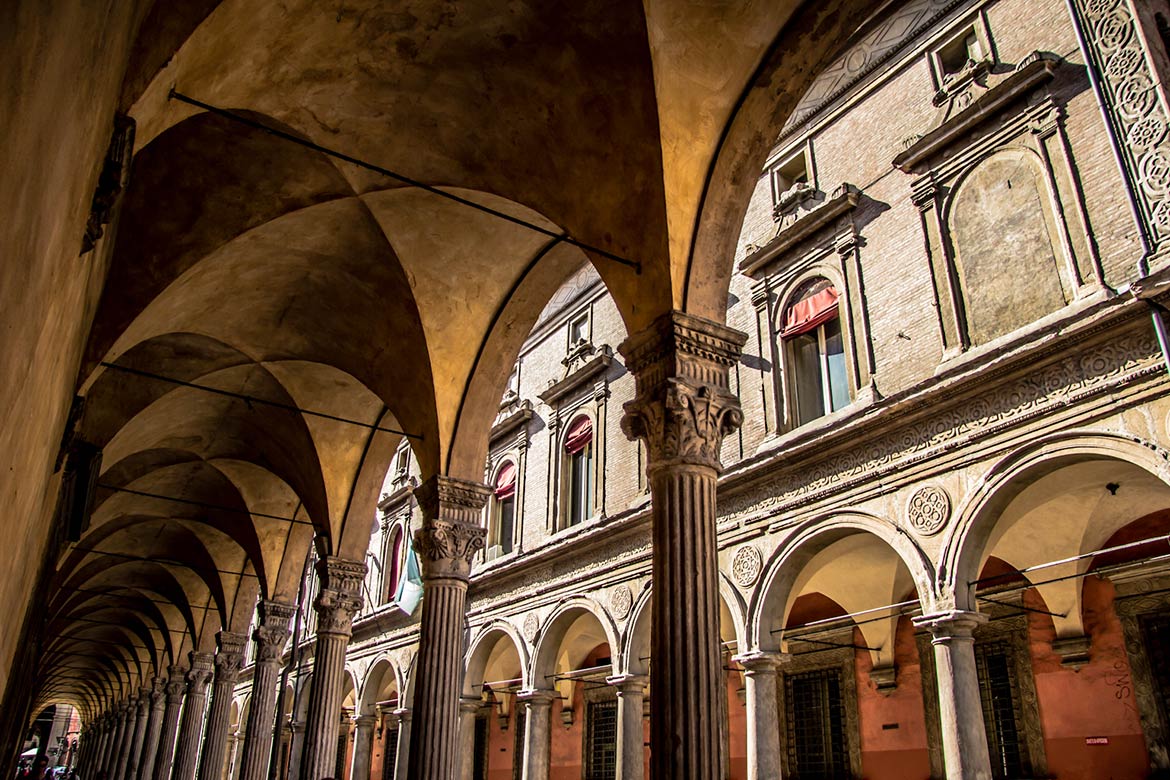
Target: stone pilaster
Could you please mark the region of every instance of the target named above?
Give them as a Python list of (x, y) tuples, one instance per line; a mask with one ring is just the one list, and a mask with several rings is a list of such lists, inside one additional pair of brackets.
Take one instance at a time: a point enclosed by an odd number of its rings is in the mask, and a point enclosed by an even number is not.
[(215, 672), (198, 776), (199, 780), (220, 780), (223, 772), (230, 721), (230, 711), (234, 688), (239, 676), (245, 646), (247, 642), (246, 635), (221, 630), (216, 636), (218, 648), (214, 659)]
[(187, 684), (171, 780), (194, 780), (200, 748), (208, 684), (213, 676), (213, 657), (212, 653), (190, 652), (189, 657), (191, 666), (186, 676)]
[(670, 312), (627, 340), (619, 348), (636, 380), (636, 399), (626, 404), (622, 425), (628, 438), (644, 440), (648, 452), (647, 471), (652, 495), (653, 610), (651, 642), (655, 682), (651, 687), (651, 754), (653, 778), (720, 779), (723, 763), (722, 716), (726, 703), (719, 634), (719, 599), (715, 523), (717, 478), (721, 470), (720, 452), (724, 436), (736, 430), (743, 420), (738, 398), (729, 391), (729, 370), (737, 361), (747, 336), (720, 324), (679, 312)]
[(781, 720), (778, 697), (778, 671), (780, 666), (790, 658), (787, 654), (768, 652), (754, 652), (738, 656), (734, 659), (744, 668), (747, 724), (747, 770), (748, 780), (764, 780), (781, 777), (782, 767), (781, 761), (778, 724)]
[(130, 746), (129, 757), (124, 780), (137, 780), (140, 762), (144, 746), (151, 705), (151, 689), (144, 687), (139, 690), (137, 702), (134, 731)]
[(377, 723), (377, 718), (372, 716), (361, 716), (353, 718), (354, 726), (354, 738), (351, 768), (351, 780), (370, 780), (374, 730)]
[(409, 764), (409, 757), (411, 734), (412, 710), (408, 708), (400, 708), (395, 710), (393, 714), (398, 718), (399, 728), (396, 755), (394, 780), (406, 780)]
[(460, 759), (458, 773), (460, 780), (474, 780), (475, 722), (483, 703), (481, 699), (472, 697), (464, 697), (459, 700), (459, 753)]
[(643, 675), (631, 675), (627, 674), (607, 678), (607, 682), (617, 689), (618, 703), (618, 716), (617, 720), (618, 742), (616, 777), (622, 780), (641, 780), (644, 776), (644, 744), (643, 711), (645, 687), (649, 678)]
[(282, 653), (290, 635), (289, 625), (295, 613), (295, 606), (262, 599), (258, 606), (258, 623), (252, 637), (256, 648), (251, 702), (240, 763), (240, 780), (265, 780), (275, 735), (275, 709)]
[(492, 491), (485, 485), (440, 475), (431, 478), (414, 491), (423, 515), (423, 527), (415, 533), (415, 548), (420, 557), (424, 586), (419, 649), (416, 662), (416, 680), (413, 707), (415, 723), (411, 731), (410, 756), (407, 776), (412, 780), (453, 780), (458, 767), (458, 704), (463, 672), (463, 639), (467, 585), (472, 561), (476, 553), (483, 548), (485, 532), (479, 525), (482, 509)]
[(551, 703), (560, 697), (557, 691), (548, 689), (531, 689), (517, 693), (517, 706), (527, 706), (525, 725), (522, 780), (548, 780), (549, 775), (551, 728)]
[(160, 678), (153, 678), (151, 682), (151, 688), (146, 690), (145, 697), (148, 701), (148, 721), (143, 743), (143, 749), (138, 763), (137, 772), (132, 780), (149, 780), (152, 776), (159, 745), (165, 707), (164, 681)]
[(314, 662), (299, 780), (319, 780), (335, 775), (338, 731), (343, 689), (345, 655), (354, 616), (362, 606), (361, 588), (367, 571), (366, 563), (329, 556), (318, 561), (315, 567), (321, 588), (313, 605), (318, 617)]
[(914, 618), (914, 625), (930, 629), (935, 657), (942, 749), (945, 771), (947, 780), (991, 780), (992, 776), (975, 659), (973, 630), (987, 621), (987, 616), (977, 612), (953, 610)]
[(152, 775), (153, 780), (169, 780), (174, 756), (178, 726), (185, 688), (184, 680), (186, 672), (184, 667), (175, 665), (168, 668), (168, 680), (164, 686), (165, 706)]
[(116, 751), (113, 771), (111, 773), (111, 780), (125, 780), (133, 736), (137, 700), (137, 696), (131, 696), (119, 710), (119, 724), (116, 743)]

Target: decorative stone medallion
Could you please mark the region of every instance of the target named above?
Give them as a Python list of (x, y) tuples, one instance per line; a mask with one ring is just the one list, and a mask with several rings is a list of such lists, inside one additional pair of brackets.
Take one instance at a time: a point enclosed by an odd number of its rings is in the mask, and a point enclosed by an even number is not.
[(532, 643), (535, 639), (539, 630), (539, 620), (535, 613), (529, 612), (525, 618), (522, 628), (523, 635), (528, 642)]
[(938, 533), (946, 523), (950, 515), (950, 499), (948, 495), (942, 488), (935, 486), (926, 486), (921, 488), (912, 495), (907, 508), (907, 515), (909, 523), (914, 530), (922, 535), (928, 536)]
[(739, 548), (734, 555), (731, 564), (732, 574), (735, 580), (740, 586), (748, 587), (754, 584), (759, 577), (762, 570), (762, 557), (759, 551), (755, 546), (748, 544)]
[(614, 615), (618, 619), (624, 619), (630, 612), (632, 605), (632, 593), (629, 587), (623, 584), (617, 587), (612, 593), (610, 597), (610, 606)]

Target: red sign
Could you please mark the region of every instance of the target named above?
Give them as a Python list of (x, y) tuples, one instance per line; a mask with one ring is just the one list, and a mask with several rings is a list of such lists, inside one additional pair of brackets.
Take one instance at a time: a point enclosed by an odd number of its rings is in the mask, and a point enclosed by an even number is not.
[(1085, 737), (1085, 745), (1108, 745), (1109, 741), (1108, 737)]

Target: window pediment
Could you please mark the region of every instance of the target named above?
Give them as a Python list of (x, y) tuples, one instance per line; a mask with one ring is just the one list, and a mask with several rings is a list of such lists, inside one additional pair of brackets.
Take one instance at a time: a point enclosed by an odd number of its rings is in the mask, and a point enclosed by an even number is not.
[(607, 345), (601, 345), (590, 358), (581, 362), (574, 369), (570, 363), (570, 369), (564, 378), (552, 383), (538, 396), (540, 400), (551, 407), (570, 392), (579, 387), (592, 378), (608, 369), (613, 364), (613, 355), (612, 348)]

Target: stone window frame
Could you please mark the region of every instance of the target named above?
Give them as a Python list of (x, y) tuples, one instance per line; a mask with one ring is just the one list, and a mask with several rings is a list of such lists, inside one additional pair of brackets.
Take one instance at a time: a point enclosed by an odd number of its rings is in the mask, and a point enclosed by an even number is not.
[[(508, 559), (516, 556), (522, 551), (524, 506), (524, 484), (526, 456), (526, 447), (515, 441), (511, 447), (498, 452), (490, 459), (486, 474), (486, 484), (494, 490), (484, 509), (484, 522), (487, 533), (486, 543), (483, 555), (485, 561)], [(513, 545), (511, 551), (492, 554), (493, 546), (498, 547), (500, 516), (498, 502), (494, 494), (495, 483), (501, 470), (510, 462), (516, 466), (516, 485), (513, 497), (515, 504), (513, 523)], [(498, 543), (493, 545), (493, 539)]]
[[(382, 551), (382, 597), (378, 606), (392, 604), (398, 583), (403, 571), (407, 553), (409, 528), (407, 523), (401, 518), (387, 522), (383, 536)], [(403, 540), (394, 566), (390, 567), (390, 558), (396, 538)], [(392, 568), (396, 575), (393, 579), (387, 580), (387, 574)]]
[[(950, 25), (930, 44), (927, 55), (935, 92), (933, 99), (934, 105), (941, 106), (966, 89), (974, 80), (984, 77), (994, 68), (998, 61), (997, 53), (984, 10), (981, 8)], [(943, 52), (959, 40), (973, 34), (980, 49), (981, 57), (956, 74), (947, 74), (943, 62)]]
[[(571, 355), (584, 344), (591, 345), (593, 332), (592, 302), (569, 314), (565, 321), (566, 355)], [(576, 341), (571, 338), (575, 326), (583, 320), (585, 337)]]
[[(591, 395), (575, 405), (559, 410), (554, 425), (550, 425), (550, 533), (558, 534), (587, 526), (604, 517), (604, 459), (605, 438), (604, 427), (605, 397), (597, 398)], [(569, 509), (568, 504), (571, 494), (569, 458), (565, 445), (568, 431), (576, 420), (583, 416), (588, 417), (592, 424), (593, 435), (591, 446), (591, 515), (575, 525), (568, 525)]]
[[(1031, 776), (1039, 778), (1048, 776), (1046, 753), (1033, 668), (1028, 627), (1028, 613), (1020, 611), (1024, 591), (1020, 590), (996, 605), (986, 604), (989, 608), (982, 611), (989, 615), (989, 621), (975, 630), (975, 643), (990, 642), (1005, 642), (1011, 645), (1019, 697), (1019, 711), (1020, 721), (1017, 725), (1021, 745), (1026, 752), (1024, 758), (1030, 768)], [(937, 672), (930, 631), (918, 631), (915, 636), (919, 659), (929, 762), (932, 777), (944, 777)]]
[(1095, 243), (1091, 236), (1085, 202), (1066, 129), (1064, 106), (1058, 103), (1050, 86), (1062, 61), (1050, 54), (1034, 52), (1017, 63), (1016, 70), (930, 132), (907, 140), (905, 150), (894, 158), (893, 166), (916, 177), (910, 185), (910, 197), (919, 212), (933, 284), (934, 301), (943, 347), (941, 362), (946, 364), (971, 349), (1016, 338), (1034, 327), (1032, 323), (978, 345), (973, 343), (968, 333), (956, 253), (950, 234), (950, 219), (956, 193), (967, 176), (985, 161), (1001, 151), (1014, 150), (1033, 156), (1040, 168), (1045, 195), (1043, 217), (1049, 231), (1063, 289), (1072, 293), (1064, 308), (1108, 294)]
[[(779, 731), (779, 751), (783, 777), (792, 776), (795, 771), (789, 762), (787, 677), (801, 673), (839, 669), (841, 674), (841, 693), (845, 716), (845, 731), (850, 774), (854, 777), (862, 777), (860, 718), (857, 690), (854, 632), (855, 624), (851, 623), (839, 629), (816, 632), (816, 644), (795, 638), (788, 641), (789, 658), (779, 669), (776, 677), (777, 727)], [(822, 642), (845, 646), (827, 648)], [(801, 637), (806, 640), (814, 634), (805, 634)]]
[(1170, 770), (1170, 728), (1158, 704), (1154, 681), (1140, 623), (1141, 617), (1161, 613), (1170, 613), (1170, 565), (1164, 564), (1154, 567), (1139, 568), (1108, 575), (1115, 587), (1114, 608), (1121, 623), (1125, 650), (1129, 666), (1132, 685), (1150, 761), (1150, 771)]
[[(801, 202), (815, 195), (818, 191), (818, 181), (812, 136), (801, 139), (773, 157), (766, 166), (770, 189), (774, 218), (779, 221), (779, 214), (792, 210)], [(803, 167), (808, 187), (792, 194), (785, 200), (784, 195), (792, 189), (792, 185), (782, 188), (781, 171), (791, 166), (798, 159), (803, 159)]]

